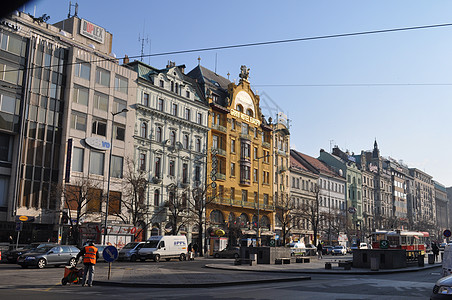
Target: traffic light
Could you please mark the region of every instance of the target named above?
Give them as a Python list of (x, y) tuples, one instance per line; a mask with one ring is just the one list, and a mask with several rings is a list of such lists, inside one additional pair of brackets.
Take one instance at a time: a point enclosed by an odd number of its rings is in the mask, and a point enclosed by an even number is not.
[(61, 219), (61, 224), (63, 225), (68, 224), (69, 220), (69, 217), (67, 212), (65, 211), (63, 211)]

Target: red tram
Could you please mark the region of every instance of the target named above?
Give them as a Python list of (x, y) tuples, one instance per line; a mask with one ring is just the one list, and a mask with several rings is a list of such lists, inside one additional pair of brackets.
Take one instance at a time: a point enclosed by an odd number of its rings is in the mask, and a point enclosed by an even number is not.
[(426, 241), (429, 236), (429, 232), (425, 232), (407, 231), (401, 230), (389, 231), (381, 230), (372, 233), (372, 245), (373, 249), (380, 249), (380, 240), (386, 240), (389, 242), (388, 249), (404, 249), (410, 252), (420, 251), (420, 254), (425, 254), (426, 248)]

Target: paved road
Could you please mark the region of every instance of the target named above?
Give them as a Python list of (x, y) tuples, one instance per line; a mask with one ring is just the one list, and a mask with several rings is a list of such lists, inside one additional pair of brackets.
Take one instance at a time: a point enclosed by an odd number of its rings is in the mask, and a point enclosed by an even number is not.
[[(310, 280), (291, 282), (269, 283), (224, 287), (175, 289), (96, 286), (90, 288), (77, 285), (63, 286), (59, 285), (64, 269), (50, 267), (43, 270), (33, 269), (22, 269), (14, 265), (0, 265), (0, 299), (7, 299), (132, 299), (148, 299), (152, 298), (171, 299), (428, 299), (434, 283), (440, 276), (440, 268), (428, 269), (417, 272), (374, 275), (350, 275), (312, 274)], [(234, 279), (246, 277), (255, 279), (270, 278), (265, 276), (292, 276), (288, 274), (273, 274), (239, 271), (208, 269), (203, 267), (205, 260), (200, 260), (193, 262), (163, 262), (156, 264), (151, 262), (141, 263), (116, 263), (122, 268), (149, 268), (161, 272), (174, 272), (175, 276), (189, 276), (193, 273), (198, 273), (206, 278), (218, 276)], [(99, 273), (104, 271), (108, 268), (108, 264), (99, 264), (97, 268)], [(223, 263), (228, 260), (208, 260), (208, 263)]]

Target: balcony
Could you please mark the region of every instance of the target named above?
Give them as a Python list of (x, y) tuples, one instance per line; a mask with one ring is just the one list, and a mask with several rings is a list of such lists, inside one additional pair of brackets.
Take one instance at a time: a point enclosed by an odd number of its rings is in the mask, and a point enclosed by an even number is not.
[(226, 156), (226, 152), (227, 154), (226, 150), (218, 148), (213, 147), (211, 148), (212, 152), (214, 149), (218, 155), (222, 156)]
[(262, 145), (264, 148), (270, 149), (271, 148), (271, 144), (267, 142), (263, 142)]
[(248, 134), (240, 133), (240, 138), (243, 139), (247, 140), (251, 140), (251, 136)]
[(155, 184), (157, 184), (161, 182), (162, 180), (162, 178), (161, 177), (157, 175), (157, 176), (152, 177), (152, 182)]
[(213, 124), (212, 127), (212, 129), (223, 132), (224, 133), (228, 132), (227, 131), (227, 128), (221, 125)]
[(217, 179), (224, 180), (226, 180), (226, 175), (224, 174), (218, 173), (216, 174), (217, 178)]

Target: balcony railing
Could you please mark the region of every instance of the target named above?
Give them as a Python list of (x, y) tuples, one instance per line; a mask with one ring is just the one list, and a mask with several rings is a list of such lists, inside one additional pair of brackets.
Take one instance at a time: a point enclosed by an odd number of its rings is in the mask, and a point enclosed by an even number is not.
[(241, 133), (240, 136), (241, 139), (251, 140), (251, 136), (248, 134)]
[(216, 151), (217, 154), (222, 156), (226, 156), (226, 150), (219, 148), (212, 147), (211, 149)]
[(216, 174), (217, 178), (217, 179), (224, 180), (226, 180), (226, 175), (224, 174), (218, 173)]
[(267, 142), (263, 142), (262, 145), (264, 148), (270, 149), (271, 148), (271, 144)]
[(225, 133), (227, 132), (227, 128), (221, 125), (213, 124), (212, 127), (212, 129), (220, 131)]

